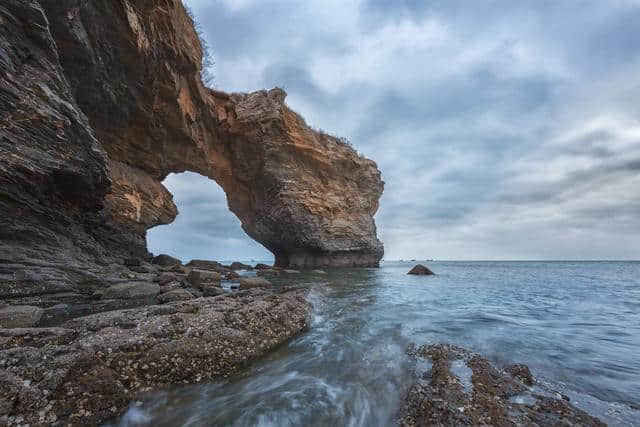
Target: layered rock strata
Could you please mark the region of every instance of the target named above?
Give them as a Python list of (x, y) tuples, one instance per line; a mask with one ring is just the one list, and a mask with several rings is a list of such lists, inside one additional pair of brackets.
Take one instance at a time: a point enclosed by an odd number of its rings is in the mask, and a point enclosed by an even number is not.
[[(226, 193), (230, 210), (238, 216), (245, 231), (275, 254), (277, 266), (311, 267), (316, 265), (377, 266), (383, 250), (373, 220), (383, 185), (375, 163), (359, 155), (345, 141), (312, 129), (285, 104), (285, 92), (280, 89), (231, 95), (204, 87), (200, 78), (202, 49), (193, 24), (179, 0), (157, 0), (105, 2), (78, 2), (74, 0), (7, 0), (0, 8), (3, 25), (0, 35), (0, 137), (3, 162), (0, 172), (0, 192), (5, 221), (21, 222), (5, 229), (3, 243), (16, 238), (39, 251), (34, 242), (48, 234), (57, 239), (69, 239), (71, 246), (96, 246), (144, 255), (146, 229), (171, 222), (178, 213), (171, 196), (160, 182), (171, 172), (193, 171), (206, 176), (218, 183)], [(101, 247), (89, 248), (98, 253)]]

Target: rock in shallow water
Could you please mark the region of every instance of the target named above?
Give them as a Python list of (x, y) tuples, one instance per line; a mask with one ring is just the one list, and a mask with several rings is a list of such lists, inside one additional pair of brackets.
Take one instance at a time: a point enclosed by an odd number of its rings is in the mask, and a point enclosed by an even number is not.
[(430, 269), (423, 265), (419, 264), (415, 266), (406, 274), (415, 275), (434, 275), (434, 274)]
[[(431, 369), (421, 375), (421, 379), (410, 390), (406, 398), (399, 422), (400, 426), (478, 426), (482, 425), (517, 426), (606, 426), (599, 420), (576, 408), (560, 397), (556, 399), (533, 392), (525, 382), (533, 381), (526, 365), (513, 365), (519, 367), (514, 371), (518, 375), (498, 370), (486, 359), (465, 349), (453, 346), (440, 344), (421, 347), (412, 354), (418, 357), (429, 359), (432, 363)], [(527, 371), (529, 376), (523, 375)]]
[(254, 289), (218, 297), (168, 303), (163, 305), (101, 313), (68, 321), (59, 328), (11, 329), (0, 331), (0, 410), (6, 423), (40, 425), (58, 424), (80, 426), (97, 425), (120, 414), (139, 393), (155, 388), (203, 381), (232, 373), (308, 327), (311, 309), (304, 291), (276, 294), (264, 290)]

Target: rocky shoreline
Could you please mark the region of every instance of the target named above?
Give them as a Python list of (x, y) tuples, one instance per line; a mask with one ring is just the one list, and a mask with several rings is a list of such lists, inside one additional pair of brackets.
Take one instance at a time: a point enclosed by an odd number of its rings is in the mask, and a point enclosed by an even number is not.
[(306, 299), (306, 291), (299, 290), (281, 293), (261, 288), (257, 288), (183, 301), (171, 301), (164, 304), (104, 312), (69, 320), (55, 327), (0, 329), (0, 423), (7, 425), (97, 425), (122, 413), (139, 393), (174, 385), (195, 383), (229, 375), (308, 328), (311, 308)]
[(406, 396), (398, 424), (404, 427), (415, 426), (585, 426), (601, 427), (606, 424), (571, 405), (567, 397), (545, 388), (537, 383), (526, 365), (519, 364), (508, 367), (504, 371), (496, 368), (486, 358), (459, 347), (443, 344), (423, 346), (409, 353), (428, 365)]

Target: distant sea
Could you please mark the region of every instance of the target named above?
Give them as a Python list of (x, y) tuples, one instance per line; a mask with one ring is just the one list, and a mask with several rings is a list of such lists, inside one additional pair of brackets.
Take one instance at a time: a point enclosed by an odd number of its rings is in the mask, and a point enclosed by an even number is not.
[(409, 345), (445, 342), (466, 347), (486, 356), (499, 366), (517, 363), (526, 363), (539, 381), (571, 398), (573, 404), (612, 425), (627, 426), (640, 425), (640, 262), (452, 262), (437, 261), (425, 263), (437, 276), (409, 276), (405, 274), (416, 262), (384, 262), (381, 269), (327, 270), (327, 275), (290, 275), (274, 280), (279, 288), (309, 287), (316, 312), (311, 330), (295, 339), (235, 378), (210, 384), (190, 386), (150, 395), (120, 419), (120, 425), (144, 425), (325, 426), (329, 425), (384, 426), (393, 424), (403, 395), (411, 384), (415, 363), (404, 353)]

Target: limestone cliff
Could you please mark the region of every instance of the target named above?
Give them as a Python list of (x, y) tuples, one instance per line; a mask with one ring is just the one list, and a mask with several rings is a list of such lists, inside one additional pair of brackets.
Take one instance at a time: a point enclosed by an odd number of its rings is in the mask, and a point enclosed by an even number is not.
[(287, 107), (283, 89), (231, 95), (205, 88), (200, 78), (202, 49), (193, 24), (179, 0), (122, 0), (104, 1), (54, 0), (5, 0), (0, 6), (0, 237), (0, 278), (6, 283), (17, 281), (15, 271), (29, 265), (57, 269), (60, 289), (77, 289), (94, 278), (87, 278), (86, 266), (104, 265), (121, 256), (146, 254), (145, 232), (151, 227), (171, 222), (178, 213), (171, 196), (160, 182), (171, 172), (194, 171), (217, 181), (226, 193), (230, 210), (238, 216), (246, 233), (273, 252), (278, 266), (377, 266), (384, 252), (373, 219), (384, 186), (375, 163), (361, 156), (339, 139), (310, 129), (300, 116)]

